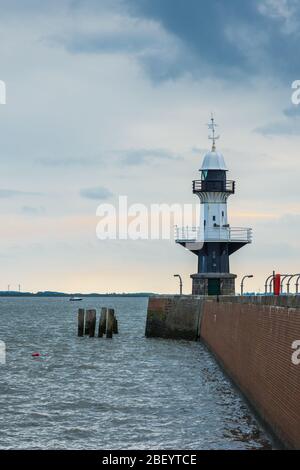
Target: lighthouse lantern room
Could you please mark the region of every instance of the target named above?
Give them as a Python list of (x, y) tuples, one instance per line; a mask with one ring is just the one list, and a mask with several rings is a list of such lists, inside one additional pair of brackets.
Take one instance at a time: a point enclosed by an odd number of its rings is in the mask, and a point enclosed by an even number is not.
[(230, 195), (235, 193), (235, 181), (227, 179), (227, 169), (223, 155), (216, 150), (216, 141), (219, 137), (216, 133), (216, 126), (213, 116), (208, 126), (211, 132), (212, 148), (204, 157), (200, 170), (202, 179), (193, 181), (193, 193), (199, 197), (201, 205), (200, 216), (200, 225), (196, 227), (176, 227), (175, 241), (197, 255), (198, 261), (197, 273), (191, 275), (192, 281), (192, 295), (235, 295), (235, 274), (230, 273), (229, 256), (246, 244), (251, 243), (252, 237), (252, 228), (231, 227), (228, 221), (227, 212), (227, 200)]

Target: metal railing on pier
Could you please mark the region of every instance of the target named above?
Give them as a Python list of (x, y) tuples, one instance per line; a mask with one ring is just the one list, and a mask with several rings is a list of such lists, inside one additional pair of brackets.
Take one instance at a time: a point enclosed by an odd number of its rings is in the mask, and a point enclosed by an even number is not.
[[(300, 274), (299, 273), (293, 274), (277, 274), (273, 273), (266, 278), (265, 283), (265, 295), (274, 295), (274, 288), (275, 276), (279, 276), (280, 287), (279, 292), (280, 295), (299, 295)], [(295, 292), (291, 292), (291, 287), (292, 279), (296, 277), (295, 288)], [(286, 288), (284, 285), (286, 281)]]

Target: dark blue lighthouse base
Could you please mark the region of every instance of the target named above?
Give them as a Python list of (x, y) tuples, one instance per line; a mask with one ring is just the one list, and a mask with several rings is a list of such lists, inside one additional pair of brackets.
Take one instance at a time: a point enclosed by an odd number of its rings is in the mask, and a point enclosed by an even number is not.
[(225, 273), (198, 273), (190, 276), (192, 279), (192, 295), (235, 295), (235, 280), (237, 276), (235, 274)]

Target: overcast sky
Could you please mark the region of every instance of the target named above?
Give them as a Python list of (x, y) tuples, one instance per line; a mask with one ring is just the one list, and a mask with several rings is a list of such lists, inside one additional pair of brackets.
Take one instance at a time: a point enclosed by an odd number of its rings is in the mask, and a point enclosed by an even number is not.
[(198, 170), (204, 154), (210, 145), (205, 124), (214, 111), (221, 136), (217, 144), (230, 170), (229, 177), (237, 181), (236, 195), (229, 197), (229, 220), (232, 226), (253, 226), (254, 241), (231, 257), (231, 272), (238, 274), (253, 273), (256, 277), (246, 285), (249, 290), (263, 290), (264, 279), (274, 269), (279, 272), (300, 272), (300, 259), (298, 238), (300, 226), (299, 185), (299, 151), (300, 107), (291, 103), (291, 83), (300, 77), (299, 61), (300, 7), (296, 0), (43, 0), (0, 0), (0, 77), (7, 85), (7, 104), (0, 106), (0, 218), (1, 222), (0, 271), (0, 290), (17, 289), (19, 282), (25, 291), (52, 290), (90, 292), (123, 291), (174, 292), (178, 286), (172, 275), (178, 272), (183, 275), (185, 293), (191, 292), (190, 274), (196, 272), (197, 258), (171, 241), (101, 241), (96, 238), (97, 207), (101, 202), (117, 204), (119, 195), (127, 195), (130, 203), (198, 203), (191, 191), (191, 181), (199, 176)]

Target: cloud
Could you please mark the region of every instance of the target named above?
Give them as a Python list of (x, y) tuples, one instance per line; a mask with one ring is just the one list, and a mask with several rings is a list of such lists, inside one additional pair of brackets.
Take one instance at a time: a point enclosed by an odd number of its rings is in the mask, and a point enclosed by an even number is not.
[(20, 196), (40, 196), (41, 194), (42, 193), (34, 192), (22, 191), (18, 190), (4, 189), (0, 189), (0, 198), (10, 198)]
[(277, 122), (272, 122), (267, 124), (263, 126), (258, 127), (253, 131), (264, 136), (286, 135), (299, 135), (300, 129), (300, 122), (298, 125), (292, 124), (286, 121), (279, 121)]
[(297, 33), (299, 26), (299, 17), (298, 0), (265, 0), (258, 4), (258, 10), (264, 15), (272, 19), (279, 20), (281, 24), (281, 30), (286, 34), (290, 34)]
[(154, 47), (157, 42), (156, 38), (152, 37), (153, 29), (146, 25), (143, 29), (143, 21), (139, 22), (129, 18), (123, 18), (120, 24), (112, 24), (110, 29), (105, 30), (98, 26), (97, 31), (77, 31), (65, 36), (49, 38), (53, 43), (61, 44), (70, 52), (75, 54), (90, 53), (110, 53), (108, 54), (131, 53), (138, 54), (144, 51), (148, 48)]
[[(187, 3), (180, 0), (101, 0), (101, 2), (93, 0), (72, 0), (45, 2), (41, 5), (36, 1), (30, 0), (27, 14), (53, 16), (56, 8), (60, 15), (60, 21), (56, 21), (55, 27), (40, 35), (38, 41), (44, 45), (63, 48), (71, 54), (91, 54), (122, 55), (135, 59), (154, 82), (179, 78), (184, 75), (191, 75), (198, 78), (219, 74), (224, 79), (246, 80), (257, 75), (273, 75), (277, 78), (294, 80), (298, 78), (298, 51), (300, 24), (300, 8), (298, 0), (253, 0), (246, 2), (239, 0), (231, 0), (227, 2), (216, 0), (207, 1), (191, 0)], [(13, 0), (14, 7), (7, 6), (4, 12), (16, 15), (18, 2)], [(19, 7), (21, 16), (25, 8)]]
[(122, 157), (122, 163), (125, 165), (139, 165), (150, 164), (162, 160), (178, 160), (182, 158), (167, 150), (163, 149), (139, 149), (135, 150), (121, 152)]
[(262, 126), (255, 128), (254, 132), (265, 136), (280, 135), (284, 135), (288, 136), (295, 135), (299, 135), (300, 131), (300, 108), (297, 106), (291, 106), (291, 107), (284, 109), (282, 113), (283, 114), (283, 118), (277, 121), (273, 121)]
[(45, 213), (45, 208), (41, 206), (39, 207), (28, 206), (24, 206), (21, 208), (21, 212), (26, 215), (41, 215)]
[(49, 35), (43, 38), (43, 42), (53, 47), (62, 46), (71, 54), (92, 54), (121, 55), (135, 59), (145, 70), (154, 81), (159, 81), (180, 74), (182, 61), (187, 59), (188, 55), (186, 51), (182, 49), (180, 40), (164, 29), (158, 21), (142, 17), (132, 16), (124, 9), (125, 2), (117, 14), (113, 11), (99, 14), (96, 9), (94, 18), (91, 15), (88, 22), (81, 22), (74, 27), (70, 27), (61, 32), (54, 35)]
[[(180, 0), (115, 0), (98, 2), (94, 0), (55, 2), (64, 21), (57, 22), (53, 31), (47, 31), (38, 39), (42, 44), (56, 48), (61, 46), (72, 55), (88, 55), (92, 54), (121, 55), (136, 60), (153, 82), (160, 82), (188, 75), (198, 78), (219, 74), (224, 80), (247, 80), (257, 75), (273, 74), (277, 78), (294, 80), (298, 78), (298, 66), (297, 61), (300, 24), (300, 6), (296, 0), (253, 0), (246, 2), (235, 0), (224, 2), (217, 0), (202, 2), (198, 0), (191, 0), (187, 3)], [(54, 9), (49, 2), (44, 2), (48, 6), (49, 16), (53, 14)], [(47, 6), (31, 10), (47, 13)]]
[(81, 189), (80, 193), (81, 197), (89, 199), (98, 200), (103, 200), (107, 199), (112, 196), (112, 194), (107, 188), (103, 187), (92, 187), (94, 188), (89, 188)]
[(188, 4), (179, 0), (127, 0), (135, 13), (152, 20), (159, 22), (167, 32), (177, 39), (182, 44), (180, 61), (174, 75), (178, 75), (181, 66), (181, 74), (188, 73), (205, 76), (219, 72), (224, 78), (239, 79), (242, 75), (244, 80), (253, 75), (259, 74), (274, 73), (276, 77), (296, 79), (298, 72), (297, 58), (298, 50), (300, 7), (295, 0), (271, 0), (244, 2), (233, 0), (229, 2), (222, 2), (215, 0), (208, 2), (199, 2), (199, 0), (189, 0)]
[(49, 167), (72, 167), (91, 166), (101, 164), (99, 163), (103, 164), (101, 157), (97, 158), (69, 158), (62, 157), (58, 158), (42, 158), (37, 160), (37, 163), (44, 166)]
[(300, 117), (300, 106), (295, 105), (288, 108), (286, 108), (283, 112), (283, 114), (287, 117), (292, 118), (296, 117)]
[[(123, 244), (95, 244), (95, 219), (89, 208), (108, 192), (90, 191), (100, 186), (146, 204), (154, 202), (197, 202), (190, 191), (190, 181), (196, 176), (205, 148), (198, 153), (197, 148), (210, 146), (204, 125), (213, 109), (220, 124), (222, 138), (218, 144), (237, 183), (237, 196), (230, 199), (229, 220), (233, 225), (254, 225), (254, 243), (232, 258), (232, 270), (241, 275), (247, 266), (256, 273), (254, 282), (263, 287), (263, 276), (276, 266), (277, 246), (266, 262), (259, 244), (271, 239), (283, 244), (294, 237), (295, 243), (294, 256), (280, 262), (284, 270), (294, 270), (291, 264), (300, 265), (296, 244), (299, 227), (286, 219), (274, 228), (270, 214), (291, 211), (299, 198), (297, 182), (299, 163), (297, 157), (298, 139), (265, 139), (251, 129), (270, 125), (260, 133), (289, 132), (290, 125), (298, 133), (297, 114), (290, 105), (291, 81), (299, 78), (297, 30), (285, 19), (286, 13), (276, 10), (266, 1), (230, 1), (124, 0), (116, 11), (114, 0), (38, 1), (0, 1), (2, 76), (9, 86), (10, 104), (2, 108), (1, 172), (3, 185), (20, 191), (0, 194), (10, 199), (1, 199), (2, 245), (23, 244), (19, 259), (3, 264), (1, 283), (14, 278), (15, 272), (35, 289), (62, 284), (65, 290), (74, 290), (79, 280), (71, 273), (84, 269), (92, 274), (82, 287), (89, 291), (99, 279), (97, 256), (105, 268), (103, 289), (157, 289), (167, 292), (173, 289), (173, 281), (168, 278), (169, 265), (162, 262), (161, 256), (172, 259), (185, 276), (187, 293), (190, 288), (189, 275), (195, 268), (195, 258), (172, 244), (145, 244), (136, 258), (136, 244), (128, 245), (128, 281), (124, 287), (124, 276), (114, 276)], [(40, 200), (26, 195), (21, 189), (42, 192), (47, 203), (45, 216), (36, 216)], [(70, 243), (74, 248), (57, 250), (57, 241)], [(44, 249), (25, 249), (34, 242), (43, 243)], [(261, 214), (237, 216), (236, 211), (254, 211)], [(258, 11), (259, 4), (266, 4), (266, 11)], [(116, 264), (112, 265), (111, 254), (115, 252)], [(158, 266), (162, 276), (154, 276)], [(147, 274), (143, 280), (139, 274), (141, 270)], [(80, 261), (73, 253), (81, 253)], [(260, 282), (259, 269), (263, 274)], [(7, 43), (11, 53), (7, 54)]]

